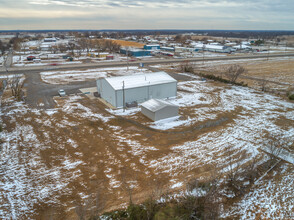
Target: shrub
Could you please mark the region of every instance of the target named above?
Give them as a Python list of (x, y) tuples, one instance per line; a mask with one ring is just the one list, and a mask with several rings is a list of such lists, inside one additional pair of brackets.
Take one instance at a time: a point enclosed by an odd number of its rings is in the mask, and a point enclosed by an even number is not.
[(293, 93), (288, 96), (289, 100), (294, 100), (294, 93)]

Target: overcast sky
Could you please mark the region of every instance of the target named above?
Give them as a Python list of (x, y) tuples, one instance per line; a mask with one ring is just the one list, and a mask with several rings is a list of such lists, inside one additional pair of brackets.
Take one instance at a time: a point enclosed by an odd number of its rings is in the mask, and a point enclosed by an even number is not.
[(0, 0), (0, 29), (5, 30), (20, 29), (24, 30), (45, 29), (150, 29), (227, 29), (236, 30), (294, 30), (294, 0), (163, 0), (159, 1), (151, 0), (141, 0), (137, 1), (131, 0), (37, 0)]

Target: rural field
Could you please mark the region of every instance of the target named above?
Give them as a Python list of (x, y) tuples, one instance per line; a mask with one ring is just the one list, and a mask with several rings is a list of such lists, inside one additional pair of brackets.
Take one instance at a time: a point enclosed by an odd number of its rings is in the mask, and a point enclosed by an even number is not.
[(136, 42), (121, 40), (112, 40), (113, 42), (118, 44), (119, 45), (123, 47), (132, 47), (139, 48), (143, 48), (145, 44), (140, 43)]
[(289, 89), (293, 89), (294, 85), (294, 75), (293, 71), (294, 65), (294, 57), (283, 57), (281, 58), (263, 58), (234, 60), (220, 61), (198, 62), (193, 62), (184, 64), (170, 65), (155, 65), (156, 68), (169, 72), (175, 72), (182, 68), (180, 66), (187, 65), (193, 67), (195, 73), (199, 73), (210, 74), (217, 76), (225, 77), (226, 70), (233, 64), (237, 64), (244, 67), (247, 72), (242, 75), (237, 80), (237, 82), (243, 82), (253, 89), (261, 90), (264, 86), (266, 91), (271, 92), (277, 95), (284, 95)]
[[(78, 219), (82, 216), (88, 216), (125, 207), (129, 204), (130, 198), (136, 203), (142, 202), (152, 194), (156, 195), (159, 200), (165, 195), (178, 197), (186, 192), (186, 187), (190, 180), (196, 179), (206, 181), (216, 173), (220, 176), (220, 184), (226, 182), (228, 174), (232, 169), (245, 166), (252, 161), (261, 166), (269, 161), (270, 157), (264, 150), (271, 137), (278, 136), (284, 140), (288, 140), (288, 145), (284, 147), (290, 154), (294, 154), (294, 104), (279, 97), (250, 88), (230, 85), (212, 81), (203, 81), (193, 74), (180, 72), (176, 66), (170, 73), (178, 80), (178, 96), (168, 100), (180, 106), (179, 117), (157, 122), (152, 122), (142, 115), (139, 108), (111, 110), (96, 98), (90, 98), (84, 95), (71, 95), (67, 97), (55, 97), (56, 106), (52, 109), (33, 109), (23, 102), (16, 102), (10, 96), (9, 91), (4, 91), (1, 114), (3, 126), (1, 137), (3, 143), (1, 151), (2, 159), (0, 170), (0, 219)], [(222, 200), (227, 201), (222, 208), (222, 219), (286, 219), (294, 210), (294, 196), (292, 188), (293, 183), (293, 164), (281, 161), (279, 166), (250, 188), (244, 196), (233, 200), (237, 193), (225, 187), (221, 191)], [(85, 71), (55, 72), (41, 72), (41, 79), (48, 84), (64, 84), (77, 81), (92, 80), (110, 75), (138, 74), (138, 69), (133, 67), (128, 71), (122, 68), (98, 69)], [(264, 77), (290, 83), (291, 72), (281, 68), (287, 65), (288, 70), (293, 65), (287, 60), (265, 62), (256, 60), (252, 62), (244, 61), (244, 65), (249, 69), (248, 76)], [(213, 72), (221, 63), (213, 62), (198, 67)], [(147, 74), (149, 70), (145, 69), (141, 71)], [(169, 67), (157, 66), (164, 69)]]

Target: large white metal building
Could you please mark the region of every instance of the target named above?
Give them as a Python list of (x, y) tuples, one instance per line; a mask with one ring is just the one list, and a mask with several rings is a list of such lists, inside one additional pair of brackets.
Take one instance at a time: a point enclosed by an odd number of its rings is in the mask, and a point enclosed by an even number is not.
[(97, 80), (97, 90), (101, 97), (113, 106), (117, 108), (123, 107), (130, 103), (141, 103), (153, 98), (162, 99), (171, 97), (175, 97), (177, 94), (177, 81), (165, 72), (157, 72), (155, 73), (134, 75), (114, 77), (103, 78)]

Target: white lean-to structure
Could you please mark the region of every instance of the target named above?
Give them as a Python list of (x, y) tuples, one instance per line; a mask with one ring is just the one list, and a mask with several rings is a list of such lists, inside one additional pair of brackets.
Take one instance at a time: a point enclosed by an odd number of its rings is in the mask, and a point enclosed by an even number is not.
[(155, 73), (134, 75), (104, 78), (97, 80), (97, 90), (101, 97), (113, 106), (117, 108), (123, 107), (130, 103), (141, 103), (153, 98), (158, 99), (162, 99), (172, 97), (176, 97), (177, 93), (177, 81), (165, 72), (157, 72)]
[(145, 116), (154, 121), (157, 121), (163, 119), (174, 117), (178, 116), (179, 108), (180, 107), (169, 102), (164, 100), (155, 99), (151, 99), (141, 104), (141, 111)]

